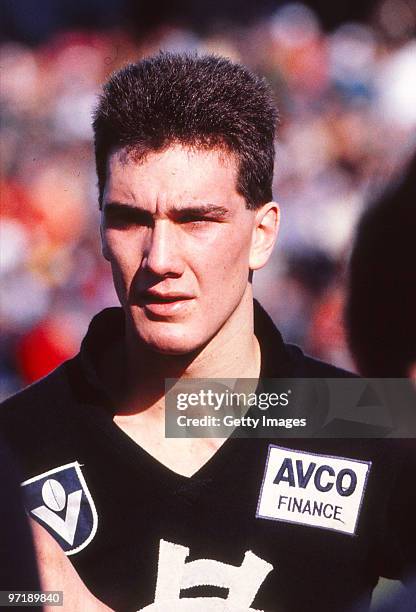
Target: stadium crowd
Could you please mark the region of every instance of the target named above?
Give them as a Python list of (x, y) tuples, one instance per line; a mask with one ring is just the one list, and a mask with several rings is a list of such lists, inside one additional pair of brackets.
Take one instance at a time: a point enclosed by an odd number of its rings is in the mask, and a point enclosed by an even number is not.
[(342, 320), (346, 263), (356, 222), (363, 210), (403, 168), (416, 142), (416, 43), (412, 36), (416, 23), (416, 8), (413, 2), (382, 0), (371, 23), (344, 23), (332, 32), (324, 32), (314, 11), (299, 3), (283, 5), (270, 17), (245, 26), (224, 28), (202, 35), (190, 30), (166, 25), (137, 40), (122, 30), (61, 32), (35, 48), (11, 40), (0, 45), (1, 84), (0, 95), (2, 118), (0, 130), (1, 177), (0, 182), (1, 212), (0, 320), (3, 337), (0, 359), (1, 399), (36, 379), (76, 352), (91, 315), (116, 301), (107, 262), (100, 255), (97, 196), (92, 144), (91, 115), (102, 81), (121, 65), (162, 49), (216, 53), (238, 60), (265, 76), (272, 83), (281, 114), (274, 191), (283, 211), (280, 239), (271, 265), (255, 279), (255, 292), (288, 341), (300, 343), (311, 354), (344, 367), (354, 368), (345, 341)]

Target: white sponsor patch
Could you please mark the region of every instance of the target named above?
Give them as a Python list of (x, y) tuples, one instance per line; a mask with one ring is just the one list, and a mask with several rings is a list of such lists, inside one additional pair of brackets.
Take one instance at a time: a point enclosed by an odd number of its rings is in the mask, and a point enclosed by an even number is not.
[(354, 535), (369, 473), (371, 462), (311, 453), (269, 445), (268, 456), (257, 508), (256, 517), (266, 519), (282, 521), (329, 529)]

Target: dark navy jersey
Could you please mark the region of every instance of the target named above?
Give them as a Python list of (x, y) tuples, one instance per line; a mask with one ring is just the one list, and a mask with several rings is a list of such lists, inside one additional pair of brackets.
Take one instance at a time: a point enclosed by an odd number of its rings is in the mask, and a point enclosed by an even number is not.
[[(254, 609), (277, 612), (346, 611), (359, 604), (365, 610), (379, 577), (403, 578), (414, 569), (416, 553), (416, 452), (414, 441), (350, 439), (238, 439), (231, 436), (205, 465), (191, 477), (182, 476), (164, 466), (133, 441), (113, 421), (115, 409), (104, 392), (96, 364), (100, 354), (123, 335), (124, 320), (121, 309), (109, 309), (94, 318), (78, 356), (59, 367), (54, 373), (5, 402), (0, 411), (1, 431), (17, 457), (24, 475), (23, 489), (29, 514), (55, 537), (69, 557), (85, 584), (98, 598), (116, 610), (249, 612)], [(348, 373), (304, 356), (298, 348), (285, 345), (268, 316), (256, 305), (255, 330), (262, 349), (262, 377), (339, 377)]]
[[(13, 458), (0, 438), (0, 481), (1, 493), (0, 516), (0, 590), (16, 591), (25, 590), (38, 591), (40, 587), (36, 564), (35, 553), (30, 530), (22, 499), (22, 492), (19, 486), (20, 476), (17, 472)], [(39, 608), (32, 607), (29, 609), (34, 610)]]

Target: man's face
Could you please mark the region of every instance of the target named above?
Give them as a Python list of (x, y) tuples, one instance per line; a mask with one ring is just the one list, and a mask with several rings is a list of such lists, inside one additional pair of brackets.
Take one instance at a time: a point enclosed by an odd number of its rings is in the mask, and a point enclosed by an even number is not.
[(233, 315), (249, 291), (250, 258), (256, 221), (256, 212), (247, 209), (244, 198), (236, 192), (237, 163), (234, 157), (219, 150), (196, 150), (174, 145), (159, 153), (150, 153), (140, 162), (118, 151), (109, 158), (107, 179), (103, 196), (102, 231), (104, 256), (110, 261), (116, 290), (127, 317), (128, 326), (150, 349), (167, 354), (185, 354), (198, 349), (210, 341)]

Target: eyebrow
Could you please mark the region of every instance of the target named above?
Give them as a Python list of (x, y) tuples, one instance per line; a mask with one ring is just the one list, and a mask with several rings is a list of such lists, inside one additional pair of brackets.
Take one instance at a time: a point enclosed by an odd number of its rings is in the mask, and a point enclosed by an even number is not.
[[(170, 210), (170, 214), (175, 219), (179, 219), (184, 216), (188, 215), (192, 216), (205, 215), (212, 215), (218, 218), (224, 218), (228, 216), (230, 212), (226, 207), (213, 204), (202, 204), (200, 205), (192, 205), (181, 207), (172, 207)], [(121, 214), (126, 213), (132, 215), (153, 217), (152, 213), (142, 207), (126, 203), (112, 201), (104, 204), (104, 212), (108, 214), (121, 213)]]

